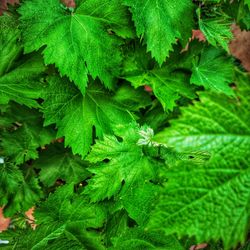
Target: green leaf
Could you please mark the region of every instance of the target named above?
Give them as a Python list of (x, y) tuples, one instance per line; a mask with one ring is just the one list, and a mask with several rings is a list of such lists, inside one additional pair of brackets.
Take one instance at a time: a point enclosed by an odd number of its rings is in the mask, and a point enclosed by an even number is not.
[(0, 191), (0, 204), (1, 206), (7, 203), (8, 202), (7, 198), (7, 194), (11, 194), (15, 193), (18, 188), (18, 187), (23, 180), (23, 176), (22, 173), (18, 167), (7, 162), (2, 164), (0, 164), (0, 173), (1, 171), (0, 178), (0, 184), (1, 182)]
[(134, 228), (129, 228), (125, 231), (123, 233), (120, 237), (117, 237), (112, 240), (114, 246), (110, 249), (114, 250), (117, 249), (121, 250), (134, 249), (145, 249), (174, 250), (184, 250), (180, 243), (178, 241), (175, 237), (176, 236), (166, 236), (162, 233), (156, 232), (149, 232), (145, 230), (143, 230), (143, 228), (136, 227)]
[[(181, 95), (191, 99), (196, 97), (193, 86), (189, 84), (189, 79), (190, 75), (185, 72), (175, 71), (173, 64), (167, 64), (159, 68), (158, 65), (154, 66), (148, 54), (145, 54), (144, 48), (137, 47), (136, 45), (136, 49), (129, 51), (124, 62), (123, 73), (122, 77), (128, 81), (136, 88), (147, 85), (151, 87), (154, 94), (161, 103), (165, 111), (166, 110), (172, 110), (176, 105), (176, 101), (180, 99)], [(172, 62), (172, 58), (170, 57), (170, 61)]]
[(199, 86), (203, 86), (207, 89), (210, 89), (215, 91), (224, 93), (228, 95), (233, 95), (232, 89), (228, 86), (233, 80), (233, 72), (234, 66), (231, 58), (227, 57), (222, 50), (214, 48), (210, 48), (204, 50), (199, 59), (194, 61), (190, 82)]
[(39, 159), (34, 162), (33, 167), (40, 169), (39, 176), (40, 180), (47, 186), (52, 186), (57, 179), (61, 179), (69, 183), (74, 183), (76, 184), (86, 179), (90, 174), (86, 169), (87, 165), (86, 162), (82, 161), (79, 156), (73, 156), (69, 149), (64, 149), (63, 145), (51, 145), (45, 150), (43, 150), (39, 156)]
[(21, 20), (24, 39), (24, 46), (26, 54), (47, 45), (43, 51), (45, 62), (47, 64), (56, 64), (62, 76), (66, 75), (75, 82), (80, 89), (84, 94), (88, 79), (88, 73), (94, 78), (98, 77), (104, 82), (106, 87), (112, 87), (112, 83), (119, 70), (119, 65), (121, 60), (119, 50), (120, 42), (117, 37), (108, 33), (108, 28), (122, 34), (127, 21), (126, 9), (119, 4), (120, 0), (108, 0), (102, 1), (101, 7), (98, 1), (94, 0), (81, 1), (75, 10), (71, 11), (63, 7), (59, 0), (46, 0), (44, 1), (36, 0), (34, 1), (25, 1), (18, 10), (21, 15)]
[(144, 37), (147, 44), (147, 49), (152, 52), (152, 56), (155, 57), (156, 61), (160, 64), (164, 62), (166, 57), (172, 49), (172, 44), (176, 43), (176, 39), (187, 39), (191, 36), (191, 32), (193, 24), (193, 8), (192, 3), (188, 0), (179, 0), (171, 1), (159, 0), (145, 1), (141, 0), (137, 1), (129, 0), (124, 0), (124, 3), (129, 6), (133, 15), (133, 19), (135, 23), (137, 34), (138, 36), (142, 35)]
[(33, 109), (29, 109), (23, 106), (12, 104), (9, 109), (6, 115), (16, 125), (9, 127), (13, 130), (6, 130), (1, 133), (1, 137), (0, 146), (5, 156), (10, 158), (16, 164), (21, 164), (29, 160), (38, 158), (38, 154), (37, 150), (38, 148), (50, 143), (55, 137), (55, 133), (50, 127), (46, 128), (43, 128), (42, 123), (42, 119), (41, 115), (38, 111)]
[(0, 17), (0, 27), (1, 31), (0, 38), (0, 56), (1, 60), (0, 65), (0, 104), (8, 104), (11, 100), (29, 107), (39, 107), (39, 105), (35, 99), (40, 99), (43, 88), (42, 84), (38, 78), (41, 78), (41, 74), (45, 69), (42, 59), (39, 55), (35, 55), (27, 57), (21, 60), (17, 61), (17, 59), (22, 49), (22, 47), (18, 40), (20, 39), (20, 32), (18, 29), (18, 24), (14, 17), (6, 15)]
[[(161, 166), (160, 163), (149, 157), (143, 153), (143, 148), (136, 144), (140, 138), (139, 129), (136, 125), (132, 125), (129, 127), (119, 127), (117, 131), (122, 140), (121, 142), (114, 136), (104, 136), (104, 140), (98, 140), (92, 148), (91, 152), (86, 159), (92, 163), (98, 163), (97, 166), (89, 168), (89, 171), (95, 174), (89, 181), (87, 186), (84, 191), (85, 195), (87, 193), (93, 202), (103, 200), (106, 198), (110, 199), (111, 197), (115, 195), (122, 189), (123, 194), (133, 188), (133, 186), (142, 184), (156, 177), (157, 169)], [(109, 161), (107, 163), (103, 162), (105, 160)], [(106, 184), (110, 182), (110, 186)]]
[(38, 181), (35, 177), (30, 175), (26, 178), (23, 177), (22, 180), (15, 191), (16, 192), (5, 194), (7, 202), (3, 204), (4, 206), (4, 212), (5, 216), (9, 217), (13, 216), (16, 212), (24, 212), (26, 211), (36, 204), (36, 203), (42, 196), (41, 189), (38, 183)]
[(41, 98), (41, 93), (43, 88), (39, 78), (41, 74), (45, 69), (42, 59), (39, 55), (32, 56), (18, 61), (16, 60), (21, 52), (22, 48), (18, 40), (19, 40), (20, 32), (17, 28), (18, 24), (14, 17), (5, 15), (0, 17), (0, 27), (1, 31), (0, 38), (0, 56), (1, 60), (0, 65), (0, 104), (8, 104), (10, 100), (14, 101), (20, 104), (23, 104), (29, 107), (39, 107), (39, 105), (35, 99)]
[(13, 63), (13, 62), (18, 55), (19, 55), (22, 48), (19, 42), (18, 42), (20, 34), (20, 32), (18, 29), (18, 23), (17, 21), (13, 16), (9, 15), (1, 15), (0, 18), (0, 28), (1, 32), (0, 37), (0, 59), (1, 57), (0, 66), (0, 77), (5, 74), (4, 73), (8, 72)]
[[(103, 249), (95, 247), (98, 244), (96, 240), (94, 243), (92, 229), (101, 227), (104, 221), (104, 212), (96, 205), (89, 204), (84, 198), (74, 193), (74, 188), (72, 184), (70, 185), (66, 185), (57, 189), (55, 193), (51, 194), (47, 200), (41, 204), (41, 206), (35, 210), (35, 216), (38, 226), (36, 230), (23, 237), (22, 242), (19, 243), (18, 247), (22, 246), (24, 250), (28, 248), (33, 249), (43, 249), (48, 248), (52, 243), (59, 245), (55, 240), (67, 237), (68, 243), (64, 240), (64, 244), (71, 244), (69, 242), (78, 241), (74, 243), (80, 247), (77, 249)], [(82, 240), (77, 240), (80, 234)]]
[(149, 183), (149, 182), (142, 183), (138, 181), (136, 183), (132, 183), (129, 189), (123, 189), (120, 194), (120, 199), (121, 200), (117, 201), (121, 203), (123, 207), (128, 213), (130, 218), (131, 218), (136, 221), (137, 224), (140, 225), (145, 226), (148, 221), (150, 217), (152, 209), (153, 209), (157, 201), (159, 189), (157, 185)]
[(181, 152), (188, 151), (192, 149), (209, 151), (211, 155), (209, 162), (205, 164), (197, 164), (183, 163), (171, 168), (171, 171), (166, 174), (168, 180), (158, 206), (155, 212), (152, 216), (152, 226), (161, 228), (168, 234), (176, 233), (180, 236), (188, 235), (196, 237), (198, 242), (207, 242), (211, 240), (219, 241), (221, 238), (224, 243), (224, 249), (235, 248), (239, 242), (243, 243), (248, 232), (250, 183), (250, 170), (249, 166), (250, 156), (250, 134), (249, 99), (248, 95), (249, 91), (249, 78), (241, 76), (236, 91), (237, 99), (231, 99), (223, 95), (219, 95), (208, 93), (201, 93), (200, 98), (201, 102), (196, 102), (194, 106), (183, 108), (182, 115), (179, 119), (173, 121), (171, 127), (155, 136), (155, 140), (159, 142), (163, 142)]
[(137, 111), (141, 108), (144, 108), (150, 105), (151, 103), (151, 99), (147, 92), (144, 89), (140, 88), (136, 89), (128, 85), (122, 85), (116, 92), (114, 98), (114, 100), (118, 102), (123, 104), (128, 110)]
[(45, 118), (45, 125), (56, 123), (58, 130), (58, 137), (65, 136), (65, 146), (71, 146), (74, 154), (78, 153), (84, 157), (88, 152), (94, 136), (93, 131), (93, 127), (95, 127), (96, 133), (99, 138), (104, 133), (112, 134), (113, 127), (118, 124), (125, 124), (133, 120), (132, 115), (113, 99), (111, 95), (98, 84), (92, 84), (89, 86), (85, 96), (83, 96), (79, 90), (65, 79), (62, 79), (58, 77), (50, 77), (49, 82), (50, 85), (47, 90), (45, 97), (45, 101), (43, 105)]
[(228, 46), (229, 42), (233, 39), (233, 35), (231, 31), (231, 26), (232, 22), (229, 21), (227, 16), (223, 15), (221, 15), (216, 17), (210, 18), (199, 18), (199, 27), (202, 32), (205, 36), (208, 42), (214, 46), (216, 47), (217, 45), (218, 44), (228, 52), (229, 50)]

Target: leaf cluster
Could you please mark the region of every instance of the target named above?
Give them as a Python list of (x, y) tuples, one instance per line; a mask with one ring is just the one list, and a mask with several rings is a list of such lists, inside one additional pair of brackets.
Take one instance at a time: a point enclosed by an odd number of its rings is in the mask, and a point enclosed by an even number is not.
[[(103, 249), (118, 250), (147, 249), (184, 250), (195, 244), (206, 242), (209, 249), (248, 249), (250, 194), (250, 97), (250, 76), (230, 54), (228, 44), (233, 38), (230, 25), (237, 23), (243, 29), (250, 30), (250, 0), (223, 1), (219, 0), (152, 0), (148, 1), (138, 0), (75, 0), (68, 5), (58, 0), (23, 0), (0, 16), (0, 206), (4, 208), (4, 215), (12, 218), (12, 228), (0, 234), (0, 239), (9, 241), (2, 249)], [(24, 212), (35, 206), (35, 231), (28, 226)], [(192, 38), (192, 30), (199, 29), (207, 40), (202, 43)], [(7, 9), (7, 3), (18, 3), (14, 1), (4, 1), (2, 5)]]

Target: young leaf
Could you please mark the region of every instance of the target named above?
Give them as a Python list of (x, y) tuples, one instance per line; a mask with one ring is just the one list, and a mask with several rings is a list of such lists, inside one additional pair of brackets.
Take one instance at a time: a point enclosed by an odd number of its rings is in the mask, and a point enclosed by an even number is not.
[(68, 82), (66, 78), (62, 79), (58, 77), (50, 77), (49, 82), (50, 85), (45, 94), (45, 101), (43, 105), (45, 118), (45, 125), (56, 123), (58, 130), (58, 137), (65, 136), (65, 146), (71, 146), (74, 154), (78, 153), (83, 156), (87, 154), (94, 137), (93, 132), (93, 127), (95, 127), (97, 136), (102, 136), (103, 133), (112, 133), (114, 126), (118, 124), (125, 124), (129, 122), (133, 119), (131, 114), (127, 110), (123, 109), (122, 105), (113, 100), (110, 94), (99, 85), (94, 83), (89, 86), (85, 96), (73, 85)]
[(46, 44), (46, 46), (43, 52), (46, 64), (56, 64), (62, 76), (66, 75), (75, 82), (84, 95), (89, 73), (94, 78), (99, 77), (108, 88), (112, 87), (112, 81), (119, 71), (119, 65), (121, 60), (119, 50), (120, 41), (115, 36), (108, 33), (108, 28), (121, 29), (124, 25), (124, 17), (126, 23), (126, 8), (122, 7), (119, 0), (108, 0), (102, 1), (101, 7), (97, 0), (78, 1), (79, 4), (74, 11), (63, 7), (59, 0), (46, 0), (44, 1), (36, 0), (34, 1), (25, 1), (19, 9), (21, 23), (24, 37), (24, 47), (26, 53), (37, 50)]
[(40, 180), (47, 186), (52, 186), (57, 179), (61, 179), (69, 183), (73, 183), (77, 184), (77, 183), (86, 179), (90, 174), (86, 169), (87, 165), (86, 162), (82, 161), (79, 156), (74, 156), (68, 149), (64, 149), (63, 145), (50, 145), (47, 149), (42, 151), (40, 155), (38, 160), (34, 162), (33, 167), (40, 169), (39, 176)]
[(159, 64), (163, 63), (166, 57), (172, 49), (172, 44), (176, 43), (176, 39), (186, 39), (190, 36), (193, 24), (193, 8), (192, 3), (188, 0), (179, 0), (171, 1), (159, 0), (145, 1), (141, 0), (137, 1), (129, 0), (123, 0), (126, 5), (129, 6), (133, 15), (133, 20), (134, 20), (138, 36), (143, 35), (147, 44), (148, 51), (151, 51), (153, 56)]

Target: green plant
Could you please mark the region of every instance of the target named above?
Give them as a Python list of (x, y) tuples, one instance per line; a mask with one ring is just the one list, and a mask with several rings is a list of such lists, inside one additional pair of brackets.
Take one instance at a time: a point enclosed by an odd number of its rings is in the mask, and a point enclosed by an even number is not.
[[(15, 249), (150, 249), (178, 250), (187, 249), (193, 243), (208, 242), (210, 249), (232, 249), (245, 242), (249, 231), (250, 159), (250, 77), (229, 54), (228, 44), (232, 40), (231, 25), (234, 21), (244, 29), (249, 29), (250, 4), (248, 0), (231, 1), (151, 0), (78, 0), (70, 7), (57, 0), (23, 0), (19, 6), (12, 7), (0, 17), (0, 114), (0, 206), (4, 207), (4, 214), (13, 218), (13, 229), (3, 232), (0, 237), (10, 242), (2, 248)], [(35, 206), (36, 230), (32, 230), (25, 222), (24, 212)], [(191, 41), (192, 29), (200, 29), (206, 38), (206, 42)], [(247, 249), (248, 243), (240, 249)]]

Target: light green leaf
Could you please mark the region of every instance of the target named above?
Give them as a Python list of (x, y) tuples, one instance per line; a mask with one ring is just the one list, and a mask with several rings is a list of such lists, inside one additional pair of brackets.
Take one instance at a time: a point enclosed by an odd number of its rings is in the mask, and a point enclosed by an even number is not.
[(80, 89), (84, 94), (88, 79), (88, 73), (94, 78), (99, 77), (107, 87), (112, 87), (112, 82), (119, 71), (120, 57), (119, 48), (120, 42), (117, 37), (108, 33), (108, 28), (113, 29), (122, 35), (125, 31), (124, 37), (127, 35), (127, 28), (124, 32), (123, 26), (126, 26), (128, 20), (126, 12), (126, 8), (121, 6), (119, 0), (106, 0), (101, 3), (96, 0), (81, 1), (75, 10), (70, 10), (63, 7), (59, 0), (46, 0), (44, 1), (37, 0), (33, 1), (25, 1), (19, 9), (21, 23), (24, 37), (24, 46), (26, 54), (47, 45), (43, 51), (45, 62), (47, 64), (56, 64), (62, 76), (66, 75), (75, 82)]
[(234, 66), (231, 58), (227, 57), (222, 50), (214, 48), (210, 48), (204, 50), (201, 54), (199, 60), (195, 60), (193, 66), (192, 70), (192, 74), (190, 82), (199, 86), (203, 86), (207, 89), (210, 89), (215, 91), (224, 93), (228, 95), (233, 95), (232, 89), (228, 86), (233, 80), (233, 72)]
[(77, 183), (86, 179), (90, 174), (86, 169), (87, 163), (81, 160), (80, 156), (73, 156), (69, 149), (64, 149), (63, 145), (50, 145), (47, 149), (42, 151), (40, 155), (38, 160), (34, 162), (33, 167), (40, 169), (39, 176), (40, 180), (47, 186), (52, 186), (57, 179), (61, 179), (69, 183), (73, 183), (77, 184)]
[(143, 1), (145, 0), (132, 1), (134, 0), (124, 0), (125, 4), (130, 7), (138, 36), (142, 35), (147, 43), (147, 47), (148, 51), (151, 51), (153, 58), (154, 56), (156, 60), (160, 65), (164, 62), (166, 57), (172, 49), (172, 44), (176, 43), (176, 39), (187, 39), (191, 36), (191, 32), (193, 24), (193, 7), (191, 1), (187, 0), (177, 0), (173, 1), (159, 0)]
[[(88, 194), (93, 202), (103, 200), (106, 198), (110, 199), (110, 198), (118, 193), (122, 189), (123, 194), (133, 188), (133, 186), (142, 184), (156, 177), (157, 170), (162, 164), (144, 154), (141, 146), (137, 145), (138, 140), (140, 139), (139, 128), (133, 124), (130, 127), (119, 127), (118, 134), (122, 139), (121, 143), (115, 136), (104, 136), (104, 140), (98, 140), (92, 148), (91, 152), (86, 159), (92, 163), (98, 163), (97, 166), (89, 168), (89, 171), (95, 174), (89, 181), (87, 186), (84, 191), (85, 194)], [(109, 160), (106, 164), (104, 160)]]
[(173, 121), (171, 127), (155, 136), (155, 141), (163, 142), (181, 152), (192, 150), (204, 150), (211, 153), (211, 157), (208, 163), (202, 164), (181, 163), (171, 169), (166, 175), (168, 180), (158, 206), (152, 217), (152, 226), (161, 228), (168, 234), (176, 233), (180, 236), (195, 236), (198, 242), (207, 242), (211, 240), (217, 241), (221, 239), (224, 243), (224, 249), (235, 248), (239, 242), (243, 243), (248, 232), (249, 220), (250, 170), (249, 166), (250, 158), (250, 140), (249, 94), (249, 78), (240, 76), (236, 90), (237, 99), (231, 99), (225, 96), (208, 93), (200, 93), (201, 102), (196, 102), (194, 106), (183, 108), (181, 117)]
[(93, 131), (93, 127), (95, 127), (97, 136), (101, 137), (104, 132), (112, 135), (113, 127), (118, 124), (125, 124), (133, 120), (132, 115), (113, 99), (111, 95), (98, 84), (91, 84), (88, 89), (85, 96), (82, 95), (80, 91), (66, 80), (58, 77), (52, 77), (48, 80), (50, 85), (47, 90), (45, 97), (45, 101), (43, 105), (45, 117), (45, 125), (56, 123), (58, 130), (58, 137), (65, 136), (65, 146), (71, 146), (74, 154), (78, 153), (83, 156), (87, 154), (94, 137)]

